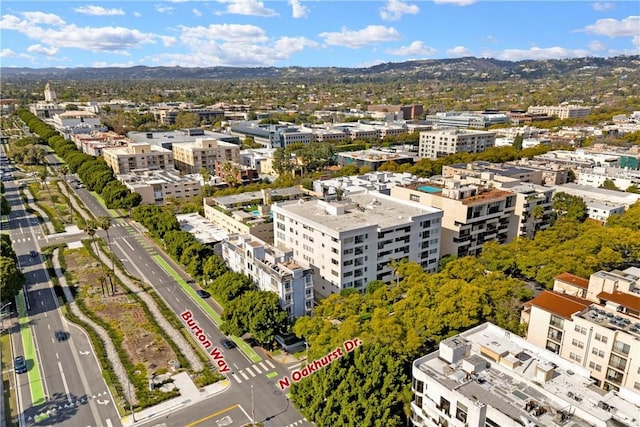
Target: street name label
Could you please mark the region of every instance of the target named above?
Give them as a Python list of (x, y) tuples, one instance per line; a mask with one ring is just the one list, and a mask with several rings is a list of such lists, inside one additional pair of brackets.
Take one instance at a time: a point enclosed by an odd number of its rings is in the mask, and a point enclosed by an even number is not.
[[(199, 327), (198, 323), (193, 319), (193, 315), (190, 310), (186, 310), (181, 315), (181, 317), (192, 332), (200, 344), (214, 360), (220, 373), (228, 372), (230, 369), (224, 358), (223, 354), (218, 347), (213, 347), (213, 345), (204, 333), (203, 329)], [(212, 346), (213, 348), (209, 350)]]

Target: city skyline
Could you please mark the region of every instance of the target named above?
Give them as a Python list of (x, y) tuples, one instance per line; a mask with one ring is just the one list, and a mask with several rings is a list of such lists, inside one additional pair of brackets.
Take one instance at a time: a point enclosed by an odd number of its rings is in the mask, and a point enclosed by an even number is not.
[(264, 1), (255, 0), (171, 1), (22, 2), (9, 0), (3, 3), (0, 21), (1, 40), (0, 59), (3, 67), (44, 67), (170, 66), (193, 67), (228, 66), (315, 66), (364, 67), (386, 62), (471, 56), (515, 61), (529, 59), (558, 59), (589, 56), (606, 57), (640, 53), (640, 18), (636, 2), (567, 2), (455, 0), (416, 1), (387, 0), (383, 1), (306, 1), (302, 0)]

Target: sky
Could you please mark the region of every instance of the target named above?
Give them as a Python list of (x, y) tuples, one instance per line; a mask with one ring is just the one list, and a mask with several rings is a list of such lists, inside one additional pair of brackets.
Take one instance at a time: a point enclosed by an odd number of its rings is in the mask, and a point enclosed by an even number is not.
[(253, 67), (266, 66), (304, 66), (366, 67), (382, 63), (473, 56), (515, 61), (529, 59), (558, 59), (589, 56), (602, 57), (640, 54), (640, 3), (636, 1), (574, 1), (408, 0), (350, 1), (308, 0), (110, 1), (45, 1), (3, 0), (0, 4), (0, 66), (5, 67), (126, 67), (138, 65), (196, 67), (227, 66)]

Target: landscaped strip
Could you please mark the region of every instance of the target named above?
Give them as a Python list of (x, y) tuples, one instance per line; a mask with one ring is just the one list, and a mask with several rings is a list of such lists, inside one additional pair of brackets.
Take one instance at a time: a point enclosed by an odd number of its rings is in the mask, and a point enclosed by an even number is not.
[[(220, 316), (211, 306), (207, 304), (198, 296), (193, 288), (187, 284), (185, 280), (181, 278), (177, 272), (159, 255), (154, 255), (153, 257), (154, 261), (166, 271), (183, 289), (212, 319), (219, 327), (222, 322)], [(230, 337), (242, 352), (254, 363), (259, 363), (262, 359), (245, 341), (238, 337), (232, 336)]]
[(107, 210), (112, 217), (117, 217), (119, 216), (118, 212), (113, 209), (111, 209), (106, 206), (106, 202), (104, 200), (99, 194), (94, 191), (93, 191), (89, 193)]
[(33, 406), (41, 405), (45, 403), (45, 394), (42, 380), (38, 364), (37, 356), (27, 314), (25, 301), (23, 291), (21, 291), (16, 298), (17, 302), (19, 321), (25, 361), (28, 364), (29, 359), (32, 363), (31, 369), (28, 370), (28, 377)]

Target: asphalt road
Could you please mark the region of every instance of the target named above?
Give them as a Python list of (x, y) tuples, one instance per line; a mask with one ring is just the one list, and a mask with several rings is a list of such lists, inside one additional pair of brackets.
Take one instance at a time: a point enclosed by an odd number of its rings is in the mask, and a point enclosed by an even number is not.
[[(29, 383), (32, 378), (29, 373), (15, 374), (21, 425), (32, 425), (49, 425), (113, 427), (122, 424), (104, 380), (97, 360), (85, 333), (73, 325), (67, 323), (58, 309), (58, 303), (48, 277), (43, 260), (39, 254), (40, 247), (49, 244), (36, 218), (25, 210), (19, 195), (16, 181), (5, 182), (5, 195), (12, 208), (7, 229), (4, 223), (2, 231), (9, 231), (20, 266), (26, 277), (26, 285), (29, 326), (33, 339), (24, 341), (21, 336), (15, 307), (13, 316), (5, 321), (5, 325), (10, 322), (12, 348), (14, 355), (29, 355), (32, 350), (24, 346), (34, 346), (37, 362), (27, 359), (28, 370), (39, 370), (41, 380)], [(66, 341), (58, 342), (54, 337), (55, 330), (68, 333)], [(44, 392), (44, 399), (34, 402), (33, 396), (38, 396), (38, 388)], [(29, 256), (32, 249), (38, 253), (35, 257)]]
[[(290, 404), (283, 391), (277, 386), (277, 379), (290, 374), (289, 369), (268, 358), (265, 352), (259, 348), (255, 349), (263, 360), (254, 364), (238, 349), (225, 350), (219, 347), (230, 369), (228, 375), (231, 385), (229, 391), (208, 400), (204, 403), (190, 406), (171, 413), (170, 417), (181, 420), (177, 424), (171, 423), (166, 426), (187, 425), (233, 405), (241, 405), (247, 413), (251, 412), (251, 390), (253, 385), (254, 407), (256, 421), (276, 417), (269, 421), (272, 426), (282, 427), (292, 425), (302, 426), (311, 424), (303, 421), (302, 415)], [(154, 256), (161, 256), (186, 282), (192, 279), (175, 263), (152, 243), (137, 227), (135, 223), (124, 218), (112, 219), (112, 224), (108, 231), (112, 249), (129, 273), (143, 280), (152, 286), (176, 314), (191, 311), (194, 319), (212, 343), (219, 346), (220, 341), (224, 336), (214, 322), (184, 290), (178, 282), (154, 261)], [(109, 216), (109, 212), (85, 189), (73, 189), (87, 208), (96, 216)], [(99, 229), (98, 234), (106, 240), (106, 233)], [(208, 421), (201, 425), (210, 425)]]

